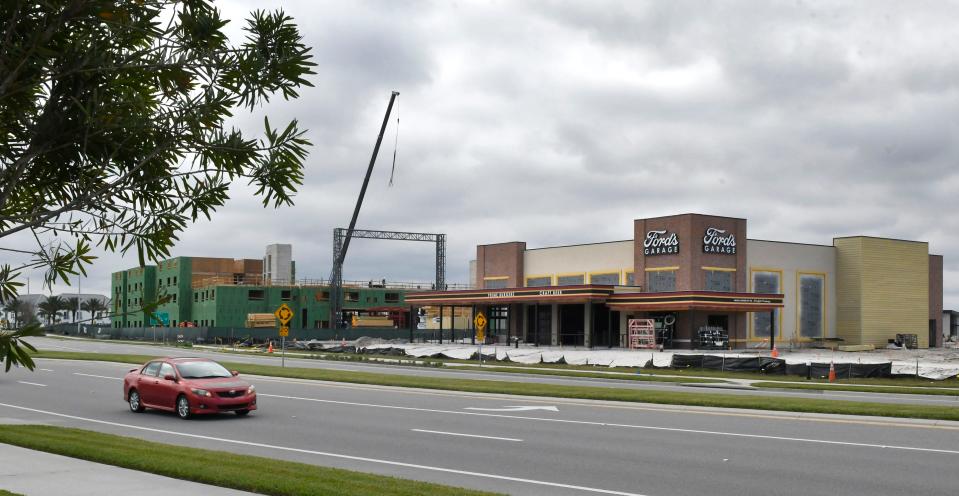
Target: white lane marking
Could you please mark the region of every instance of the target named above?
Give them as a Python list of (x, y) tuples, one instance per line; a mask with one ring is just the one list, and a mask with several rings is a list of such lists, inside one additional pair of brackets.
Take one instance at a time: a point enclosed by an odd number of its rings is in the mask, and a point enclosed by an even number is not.
[(151, 428), (65, 414), (4, 403), (0, 403), (0, 406), (64, 418), (112, 426), (191, 438), (248, 446), (315, 455), (394, 466), (477, 477), (576, 490), (587, 492), (625, 496), (646, 496), (642, 494), (618, 491), (523, 478), (416, 464), (403, 462), (296, 448), (234, 439), (220, 438), (202, 435)]
[(81, 376), (98, 378), (114, 380), (123, 380), (121, 379), (123, 378), (98, 375), (91, 374), (79, 373), (74, 372), (73, 375)]
[(438, 431), (419, 429), (411, 429), (412, 432), (428, 433), (444, 435), (465, 437), (498, 440), (508, 441), (515, 442), (522, 442), (522, 439), (511, 438), (490, 436), (469, 434)]
[(47, 387), (47, 385), (38, 383), (23, 381), (17, 381), (18, 383), (28, 385), (43, 387)]
[(48, 372), (53, 372), (53, 370), (52, 369), (40, 368), (37, 370)]
[(499, 412), (512, 412), (529, 411), (540, 410), (558, 412), (558, 408), (555, 406), (505, 406), (500, 408), (491, 408), (469, 407), (464, 408), (464, 410), (484, 411)]
[[(525, 397), (524, 402), (553, 402), (560, 401), (568, 405), (597, 408), (661, 412), (684, 414), (766, 419), (771, 420), (876, 426), (920, 429), (959, 430), (955, 422), (949, 421), (951, 425), (939, 425), (896, 422), (894, 418), (877, 417), (873, 420), (828, 418), (819, 418), (812, 414), (784, 411), (772, 411), (765, 413), (761, 410), (754, 410), (750, 413), (733, 409), (700, 407), (686, 407), (682, 405), (655, 405), (646, 403), (630, 404), (623, 402), (619, 403), (588, 399), (574, 400), (560, 398), (544, 399)], [(281, 378), (274, 376), (267, 376), (248, 374), (249, 377), (255, 377), (258, 381), (311, 386), (316, 387), (365, 391), (380, 391), (406, 395), (422, 395), (444, 397), (469, 398), (496, 401), (513, 401), (512, 395), (491, 393), (471, 393), (446, 390), (430, 390), (417, 388), (349, 383), (311, 379)], [(125, 364), (100, 360), (82, 361), (68, 359), (40, 358), (36, 360), (60, 362), (90, 363), (127, 368), (135, 364)]]
[(959, 455), (959, 450), (952, 450), (891, 445), (837, 441), (806, 438), (796, 438), (780, 436), (713, 431), (629, 424), (609, 423), (590, 421), (535, 417), (489, 413), (470, 412), (374, 404), (277, 395), (258, 393), (258, 397), (267, 397), (353, 406), (369, 407), (399, 410), (474, 416), (553, 422), (566, 424), (583, 425), (684, 433), (785, 441), (870, 448), (893, 449), (911, 451), (952, 454)]

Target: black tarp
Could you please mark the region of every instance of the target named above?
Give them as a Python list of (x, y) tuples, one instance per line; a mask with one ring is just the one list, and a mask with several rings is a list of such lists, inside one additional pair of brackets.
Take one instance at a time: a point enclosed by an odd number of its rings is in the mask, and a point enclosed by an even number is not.
[[(786, 374), (806, 377), (807, 371), (812, 378), (828, 378), (830, 363), (797, 364), (786, 364), (785, 360), (771, 357), (725, 357), (717, 355), (696, 355), (674, 354), (670, 366), (672, 368), (700, 368), (705, 369), (738, 372), (758, 372), (768, 374)], [(841, 363), (835, 365), (836, 377), (841, 379), (852, 378), (868, 378), (891, 377), (891, 363), (865, 364)]]
[(671, 360), (670, 367), (675, 368), (702, 368), (703, 364), (703, 355), (696, 355), (674, 354)]

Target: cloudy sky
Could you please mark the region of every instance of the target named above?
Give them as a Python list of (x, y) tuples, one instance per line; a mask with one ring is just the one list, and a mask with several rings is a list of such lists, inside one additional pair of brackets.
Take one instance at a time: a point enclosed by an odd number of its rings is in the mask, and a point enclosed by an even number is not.
[[(467, 266), (477, 244), (521, 239), (533, 247), (631, 238), (633, 218), (695, 212), (748, 218), (750, 238), (829, 244), (834, 236), (861, 234), (929, 241), (932, 253), (945, 254), (945, 307), (959, 308), (959, 239), (957, 149), (959, 110), (959, 38), (954, 34), (959, 5), (953, 2), (727, 2), (638, 1), (324, 2), (313, 0), (273, 0), (297, 20), (318, 64), (313, 83), (296, 102), (277, 101), (264, 109), (274, 122), (297, 117), (314, 144), (296, 207), (264, 211), (247, 188), (237, 185), (232, 202), (209, 222), (199, 222), (182, 235), (177, 255), (260, 258), (267, 242), (293, 243), (299, 277), (327, 277), (331, 263), (332, 228), (347, 225), (391, 90), (401, 91), (358, 225), (364, 228), (448, 233), (448, 280), (468, 282)], [(433, 259), (430, 244), (359, 240), (352, 244), (345, 271), (347, 279), (431, 280)], [(136, 265), (135, 257), (104, 254), (83, 287), (107, 293), (109, 272)], [(265, 1), (220, 3), (236, 30), (249, 10), (266, 7)], [(395, 186), (387, 187), (399, 117)], [(240, 125), (258, 130), (260, 115), (240, 116)]]

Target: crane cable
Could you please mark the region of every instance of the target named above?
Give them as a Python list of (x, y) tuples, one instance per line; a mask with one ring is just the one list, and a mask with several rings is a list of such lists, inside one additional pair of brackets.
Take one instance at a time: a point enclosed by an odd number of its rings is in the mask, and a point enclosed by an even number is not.
[[(392, 164), (391, 174), (389, 182), (388, 187), (392, 187), (394, 182), (395, 167), (398, 143), (399, 117), (397, 116), (397, 124), (395, 132), (394, 149), (393, 159)], [(397, 114), (398, 116), (398, 104), (397, 106)]]

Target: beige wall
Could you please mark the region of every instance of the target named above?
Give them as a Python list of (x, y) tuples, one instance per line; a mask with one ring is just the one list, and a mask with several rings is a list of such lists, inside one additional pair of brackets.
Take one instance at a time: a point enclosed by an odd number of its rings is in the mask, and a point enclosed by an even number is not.
[[(585, 283), (589, 283), (588, 273), (598, 273), (619, 272), (621, 284), (623, 270), (632, 271), (634, 254), (633, 249), (634, 245), (632, 240), (613, 242), (548, 248), (525, 250), (524, 255), (525, 277), (550, 275), (554, 276), (558, 274), (569, 275), (580, 273), (586, 273)], [(521, 285), (526, 285), (524, 280)]]
[[(831, 246), (814, 245), (749, 239), (747, 243), (747, 286), (749, 292), (754, 292), (752, 272), (759, 271), (781, 272), (780, 284), (784, 299), (784, 304), (777, 327), (778, 327), (777, 339), (788, 341), (798, 337), (798, 282), (800, 273), (825, 274), (825, 312), (823, 337), (835, 337), (837, 328), (836, 283), (836, 249)], [(755, 338), (752, 326), (752, 315), (749, 317), (749, 339), (754, 341), (763, 339)]]
[(839, 315), (837, 326), (838, 335), (844, 338), (847, 344), (872, 344), (880, 348), (898, 333), (916, 333), (921, 347), (928, 347), (929, 287), (929, 260), (928, 243), (866, 237), (846, 237), (833, 240), (837, 250), (837, 280)]

